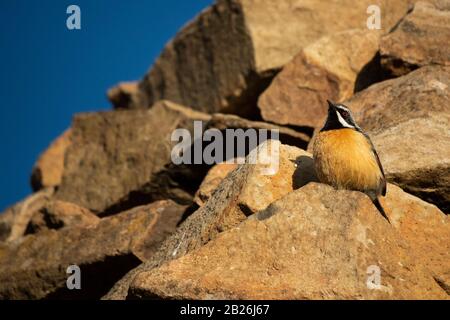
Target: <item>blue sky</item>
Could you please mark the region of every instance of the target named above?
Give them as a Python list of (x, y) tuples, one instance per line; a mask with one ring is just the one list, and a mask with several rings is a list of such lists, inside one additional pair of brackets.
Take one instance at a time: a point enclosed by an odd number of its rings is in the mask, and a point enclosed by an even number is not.
[[(109, 109), (110, 105), (106, 98), (106, 89), (121, 81), (140, 79), (146, 72), (165, 44), (185, 23), (214, 1), (210, 0), (181, 1), (177, 0), (75, 0), (71, 1), (55, 0), (0, 0), (0, 61), (1, 65), (0, 80), (0, 130), (1, 142), (0, 173), (0, 211), (21, 199), (31, 192), (29, 185), (29, 176), (35, 160), (48, 144), (69, 126), (74, 113)], [(81, 8), (81, 30), (69, 31), (66, 27), (66, 8), (73, 3)]]

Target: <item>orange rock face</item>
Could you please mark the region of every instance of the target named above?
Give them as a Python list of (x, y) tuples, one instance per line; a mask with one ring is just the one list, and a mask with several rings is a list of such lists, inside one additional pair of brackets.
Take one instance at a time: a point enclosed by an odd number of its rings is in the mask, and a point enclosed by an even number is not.
[(313, 127), (321, 126), (325, 120), (327, 113), (327, 100), (341, 102), (351, 97), (356, 90), (360, 90), (371, 83), (366, 79), (369, 72), (371, 81), (381, 80), (382, 75), (376, 75), (379, 71), (375, 65), (379, 41), (379, 32), (361, 29), (353, 29), (324, 37), (306, 47), (288, 63), (284, 67), (282, 71), (276, 76), (269, 87), (260, 97), (258, 103), (263, 119), (274, 123)]
[(383, 66), (396, 76), (403, 75), (419, 67), (427, 65), (435, 65), (450, 66), (450, 49), (448, 45), (442, 45), (450, 42), (450, 7), (446, 1), (430, 1), (428, 2), (417, 2), (412, 10), (399, 24), (393, 31), (382, 38), (380, 46), (381, 59)]
[[(152, 270), (138, 273), (131, 286), (131, 292), (138, 297), (153, 297), (183, 299), (428, 299), (432, 297), (440, 299), (448, 298), (446, 292), (434, 279), (429, 269), (435, 267), (448, 270), (450, 261), (444, 247), (432, 248), (433, 241), (450, 241), (449, 225), (441, 211), (389, 185), (386, 203), (388, 215), (395, 221), (392, 226), (382, 217), (364, 194), (350, 191), (337, 191), (326, 185), (312, 183), (289, 194), (235, 228), (225, 232), (201, 248)], [(417, 231), (421, 238), (430, 238), (430, 247), (416, 247), (416, 240), (408, 242)], [(370, 280), (372, 270), (380, 271), (380, 281), (375, 283)], [(433, 228), (436, 222), (442, 232), (431, 236), (426, 228)], [(413, 213), (417, 215), (428, 216), (428, 222), (418, 218), (405, 218)], [(417, 229), (409, 229), (406, 225), (417, 224)], [(424, 259), (421, 249), (429, 251)], [(404, 213), (403, 217), (397, 217), (399, 211)], [(425, 266), (421, 261), (430, 263)], [(441, 258), (440, 262), (432, 261)]]

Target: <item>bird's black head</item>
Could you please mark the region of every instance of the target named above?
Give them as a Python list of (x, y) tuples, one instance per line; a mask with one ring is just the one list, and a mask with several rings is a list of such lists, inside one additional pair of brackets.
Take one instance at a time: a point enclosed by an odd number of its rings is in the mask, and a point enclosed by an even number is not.
[(361, 131), (360, 127), (356, 123), (349, 108), (342, 104), (337, 104), (327, 100), (329, 108), (328, 109), (328, 116), (325, 124), (321, 131), (340, 129), (347, 128), (354, 129), (358, 131)]

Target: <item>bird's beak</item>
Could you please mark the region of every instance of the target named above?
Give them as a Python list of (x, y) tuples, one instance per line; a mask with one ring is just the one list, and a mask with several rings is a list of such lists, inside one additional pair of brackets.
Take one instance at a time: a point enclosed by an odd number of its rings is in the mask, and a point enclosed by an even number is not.
[(335, 104), (329, 100), (327, 100), (329, 108), (329, 112), (331, 110), (335, 110)]

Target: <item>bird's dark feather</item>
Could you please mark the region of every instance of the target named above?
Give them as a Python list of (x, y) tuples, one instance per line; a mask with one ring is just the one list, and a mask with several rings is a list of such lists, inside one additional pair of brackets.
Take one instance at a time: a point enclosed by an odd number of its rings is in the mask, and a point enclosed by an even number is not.
[(384, 170), (380, 160), (377, 152), (369, 136), (365, 133), (361, 131), (359, 132), (362, 132), (368, 141), (371, 147), (371, 149), (374, 155), (378, 165), (382, 174), (381, 189), (381, 195), (385, 196), (386, 194), (386, 180)]
[(384, 210), (384, 209), (379, 201), (379, 199), (377, 198), (372, 201), (375, 206), (384, 218), (390, 223), (390, 221), (385, 211)]

